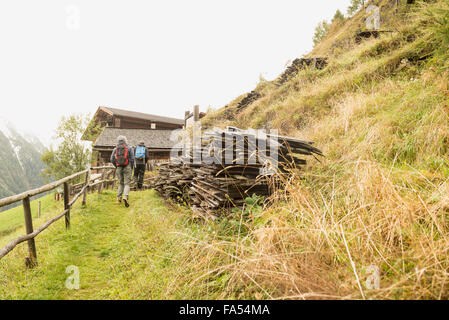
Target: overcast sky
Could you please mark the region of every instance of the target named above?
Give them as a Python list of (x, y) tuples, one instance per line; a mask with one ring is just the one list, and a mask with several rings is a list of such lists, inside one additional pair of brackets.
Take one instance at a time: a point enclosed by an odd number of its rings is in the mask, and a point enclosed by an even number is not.
[(10, 120), (20, 131), (34, 133), (48, 145), (61, 116), (73, 113), (93, 113), (101, 105), (173, 117), (182, 118), (185, 110), (198, 103), (202, 111), (208, 107), (219, 108), (241, 94), (256, 87), (260, 75), (271, 81), (284, 70), (286, 62), (306, 53), (312, 49), (312, 37), (315, 26), (323, 19), (331, 19), (337, 8), (345, 13), (350, 0), (313, 0), (309, 1), (291, 0), (223, 0), (155, 1), (71, 0), (15, 0), (0, 2), (0, 117)]

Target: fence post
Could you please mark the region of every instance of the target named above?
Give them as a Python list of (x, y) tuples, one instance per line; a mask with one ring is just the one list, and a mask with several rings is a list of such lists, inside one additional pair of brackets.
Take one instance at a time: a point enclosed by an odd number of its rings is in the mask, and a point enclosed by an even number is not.
[(185, 111), (184, 122), (184, 129), (188, 128), (187, 127), (187, 121), (190, 114), (190, 113), (189, 111)]
[(66, 214), (65, 215), (65, 221), (66, 229), (69, 229), (70, 227), (70, 216), (69, 197), (69, 187), (67, 182), (65, 182), (64, 185), (64, 210), (68, 210)]
[(115, 172), (116, 171), (112, 170), (110, 172), (110, 181), (109, 186), (110, 184), (110, 189), (113, 190), (113, 181), (115, 177)]
[[(31, 211), (30, 198), (26, 197), (23, 201), (25, 224), (27, 234), (33, 233), (33, 228)], [(27, 241), (28, 245), (30, 257), (26, 257), (26, 265), (31, 268), (37, 264), (37, 256), (35, 242), (34, 238), (33, 238)]]
[(105, 171), (103, 168), (101, 178), (101, 183), (99, 185), (98, 190), (98, 194), (101, 194), (103, 189), (104, 182), (105, 176)]
[(116, 173), (116, 169), (114, 169), (116, 168), (112, 169), (111, 174), (112, 175), (111, 188), (113, 190), (115, 189), (115, 185)]
[(107, 190), (108, 188), (108, 182), (106, 182), (109, 178), (109, 174), (105, 169), (105, 173), (104, 176), (106, 181), (102, 183), (104, 184), (101, 185), (103, 185), (103, 189)]
[(88, 187), (87, 187), (89, 183), (90, 168), (89, 167), (87, 174), (86, 172), (85, 181), (85, 186), (84, 184), (85, 190), (83, 194), (82, 206), (86, 206)]
[(194, 120), (195, 122), (199, 121), (199, 105), (195, 105), (194, 108)]
[(38, 218), (40, 218), (41, 214), (41, 201), (39, 201), (38, 204)]
[(110, 187), (110, 183), (111, 177), (110, 179), (111, 175), (111, 171), (108, 171), (107, 176), (106, 174), (106, 178), (107, 182), (105, 182), (105, 187), (107, 191)]

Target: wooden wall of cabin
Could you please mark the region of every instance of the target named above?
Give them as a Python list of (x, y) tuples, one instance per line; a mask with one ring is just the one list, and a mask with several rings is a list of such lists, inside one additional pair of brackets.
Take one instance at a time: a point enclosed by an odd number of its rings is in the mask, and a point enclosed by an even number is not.
[(101, 127), (105, 127), (108, 126), (110, 127), (114, 125), (114, 121), (113, 117), (103, 112), (101, 112), (95, 117), (96, 123), (96, 124), (100, 124)]
[(112, 150), (108, 151), (101, 151), (97, 154), (99, 154), (98, 161), (97, 165), (100, 166), (106, 165), (110, 163), (110, 158), (112, 154)]
[[(147, 120), (136, 119), (121, 117), (114, 117), (114, 127), (118, 128), (127, 129), (147, 129), (168, 130), (172, 130), (182, 128), (182, 125), (173, 124), (160, 122), (154, 122)], [(155, 126), (151, 124), (155, 124)]]
[(167, 160), (167, 162), (170, 158), (170, 151), (153, 151), (149, 150), (149, 154), (150, 160)]

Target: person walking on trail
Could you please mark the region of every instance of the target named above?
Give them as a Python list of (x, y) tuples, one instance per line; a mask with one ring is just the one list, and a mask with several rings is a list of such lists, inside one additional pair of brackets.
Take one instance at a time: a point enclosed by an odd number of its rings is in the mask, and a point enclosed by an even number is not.
[(137, 188), (141, 190), (143, 186), (143, 182), (146, 169), (146, 166), (149, 159), (149, 155), (148, 150), (145, 146), (145, 144), (142, 140), (136, 148), (135, 153), (135, 161), (136, 163), (134, 173), (134, 179), (137, 186)]
[(129, 197), (130, 187), (132, 176), (132, 171), (134, 167), (135, 161), (134, 155), (134, 151), (132, 147), (128, 147), (127, 138), (124, 136), (119, 136), (117, 139), (117, 145), (114, 149), (111, 156), (110, 162), (116, 167), (117, 177), (119, 181), (119, 184), (117, 196), (117, 203), (121, 203), (122, 197), (126, 207), (129, 207)]

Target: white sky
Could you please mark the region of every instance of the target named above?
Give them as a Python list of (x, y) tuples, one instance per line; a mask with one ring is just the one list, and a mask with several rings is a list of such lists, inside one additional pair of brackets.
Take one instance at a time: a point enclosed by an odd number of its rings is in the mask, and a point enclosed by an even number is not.
[(15, 0), (0, 2), (0, 117), (10, 120), (20, 131), (34, 133), (48, 145), (61, 116), (73, 113), (92, 113), (101, 105), (167, 116), (182, 118), (186, 109), (198, 103), (203, 112), (208, 106), (215, 108), (222, 107), (240, 94), (254, 89), (261, 74), (270, 81), (285, 69), (285, 63), (312, 50), (312, 37), (315, 26), (323, 19), (330, 20), (337, 9), (345, 13), (350, 0), (313, 0), (309, 1), (291, 0), (191, 0), (185, 1), (163, 0), (155, 1), (71, 0)]

